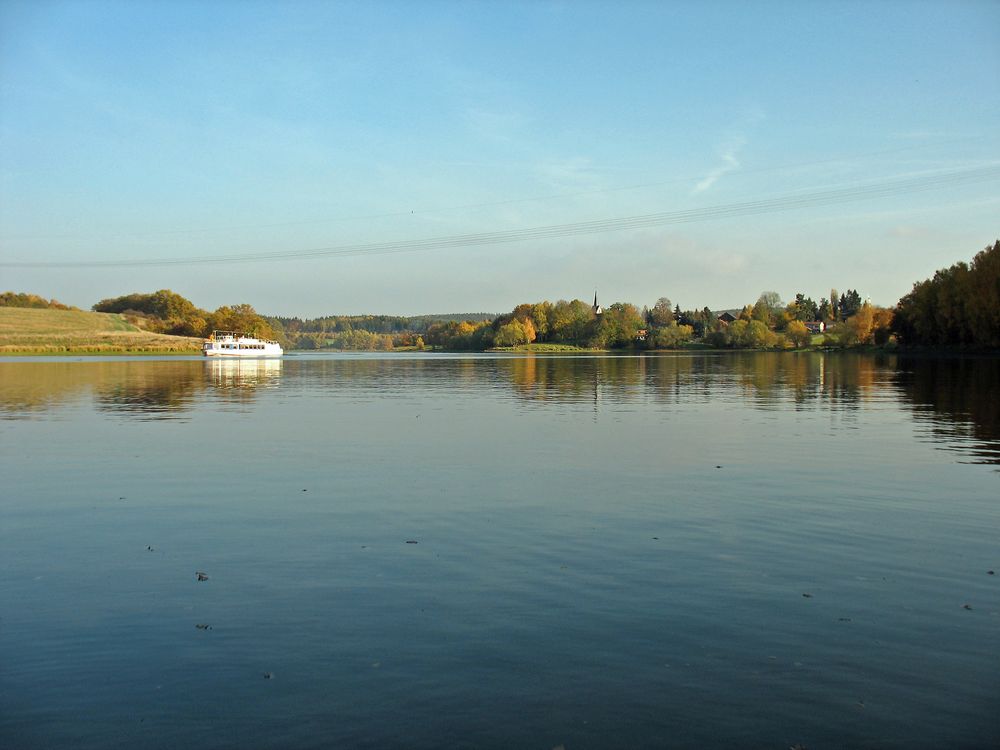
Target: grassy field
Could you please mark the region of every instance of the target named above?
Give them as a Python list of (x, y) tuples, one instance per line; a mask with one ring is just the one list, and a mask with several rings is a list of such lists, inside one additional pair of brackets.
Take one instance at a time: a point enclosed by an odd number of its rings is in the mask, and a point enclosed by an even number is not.
[(593, 352), (602, 350), (584, 348), (573, 345), (556, 343), (531, 343), (509, 347), (495, 347), (485, 350), (489, 352), (523, 352), (534, 353), (567, 352)]
[(121, 315), (89, 312), (0, 307), (0, 354), (89, 354), (138, 353), (167, 353), (190, 354), (198, 353), (201, 346), (201, 339), (156, 334), (141, 330), (130, 324)]
[(553, 343), (533, 343), (522, 345), (515, 347), (515, 351), (534, 352), (569, 352), (596, 351), (594, 350), (567, 344)]

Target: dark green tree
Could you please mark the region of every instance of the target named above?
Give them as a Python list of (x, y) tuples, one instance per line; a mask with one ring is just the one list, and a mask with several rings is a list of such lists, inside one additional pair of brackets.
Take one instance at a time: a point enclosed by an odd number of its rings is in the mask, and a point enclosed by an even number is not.
[(943, 346), (964, 345), (991, 349), (1000, 348), (1000, 240), (976, 255), (970, 264), (960, 262), (948, 268), (937, 271), (932, 278), (915, 284), (911, 292), (903, 297), (897, 305), (892, 321), (892, 330), (904, 344)]
[(841, 298), (839, 304), (839, 314), (841, 320), (845, 320), (850, 317), (857, 314), (862, 305), (862, 300), (859, 293), (855, 290), (848, 290)]

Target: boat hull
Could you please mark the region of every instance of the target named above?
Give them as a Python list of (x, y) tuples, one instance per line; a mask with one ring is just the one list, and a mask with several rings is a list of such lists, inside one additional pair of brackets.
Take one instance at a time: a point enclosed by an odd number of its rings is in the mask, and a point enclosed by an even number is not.
[(277, 352), (257, 351), (250, 350), (246, 351), (212, 351), (204, 350), (202, 354), (206, 357), (217, 358), (279, 358), (283, 356), (283, 351), (279, 350)]
[(211, 337), (203, 343), (202, 352), (205, 357), (222, 358), (274, 358), (283, 356), (283, 350), (279, 343), (275, 341), (257, 338), (246, 334), (242, 335), (227, 331), (215, 331)]

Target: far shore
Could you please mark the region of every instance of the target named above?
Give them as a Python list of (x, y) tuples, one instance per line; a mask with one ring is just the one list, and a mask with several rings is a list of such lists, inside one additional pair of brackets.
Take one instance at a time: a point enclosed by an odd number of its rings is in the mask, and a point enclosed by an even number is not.
[[(503, 348), (494, 348), (483, 351), (462, 351), (431, 348), (418, 349), (410, 347), (386, 351), (324, 349), (294, 349), (285, 351), (285, 355), (338, 354), (380, 354), (384, 355), (421, 353), (434, 354), (597, 354), (637, 355), (662, 354), (728, 354), (754, 352), (769, 353), (805, 353), (902, 354), (919, 357), (962, 356), (1000, 356), (1000, 352), (991, 350), (915, 347), (883, 347), (869, 346), (845, 348), (816, 346), (793, 349), (755, 349), (713, 348), (706, 345), (696, 344), (672, 349), (601, 349), (556, 345), (532, 345)], [(146, 348), (142, 349), (117, 348), (97, 349), (90, 347), (81, 348), (0, 350), (0, 359), (39, 357), (185, 357), (200, 356), (200, 348), (183, 350)], [(225, 361), (232, 361), (237, 358), (225, 358)]]

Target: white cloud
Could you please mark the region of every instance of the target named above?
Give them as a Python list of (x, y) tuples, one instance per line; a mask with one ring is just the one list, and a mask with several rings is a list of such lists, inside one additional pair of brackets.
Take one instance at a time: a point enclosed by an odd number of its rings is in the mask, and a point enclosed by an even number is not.
[(693, 194), (699, 194), (709, 189), (724, 175), (740, 168), (740, 162), (737, 157), (739, 152), (746, 143), (745, 137), (739, 136), (722, 145), (719, 150), (719, 156), (723, 163), (713, 169), (700, 181), (694, 186)]
[(736, 116), (736, 121), (729, 131), (732, 135), (718, 146), (718, 155), (722, 163), (714, 168), (701, 180), (694, 187), (692, 194), (697, 194), (707, 191), (723, 176), (739, 169), (742, 165), (738, 157), (740, 152), (747, 143), (746, 131), (751, 130), (759, 123), (766, 119), (766, 114), (760, 106), (754, 105), (745, 108)]

